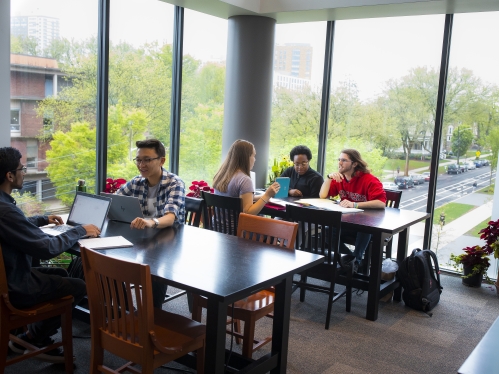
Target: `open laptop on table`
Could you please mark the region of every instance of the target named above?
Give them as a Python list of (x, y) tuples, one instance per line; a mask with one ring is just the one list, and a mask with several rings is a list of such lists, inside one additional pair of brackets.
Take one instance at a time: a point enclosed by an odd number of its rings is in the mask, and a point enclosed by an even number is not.
[(101, 192), (101, 196), (104, 196), (112, 199), (111, 206), (109, 210), (108, 215), (109, 220), (121, 222), (130, 223), (137, 217), (143, 218), (143, 215), (139, 200), (137, 197), (122, 195), (112, 194)]
[(57, 226), (47, 227), (40, 228), (46, 233), (53, 236), (59, 235), (79, 225), (93, 224), (102, 231), (109, 208), (111, 204), (111, 198), (89, 194), (82, 192), (77, 192), (67, 220), (66, 224)]

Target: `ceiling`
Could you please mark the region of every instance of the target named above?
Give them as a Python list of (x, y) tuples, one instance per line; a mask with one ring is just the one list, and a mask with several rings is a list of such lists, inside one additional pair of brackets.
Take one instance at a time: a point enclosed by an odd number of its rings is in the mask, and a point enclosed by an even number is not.
[(161, 0), (168, 3), (226, 19), (238, 15), (250, 15), (270, 17), (276, 19), (277, 23), (288, 23), (337, 20), (371, 18), (402, 16), (454, 13), (462, 13), (499, 11), (499, 0)]

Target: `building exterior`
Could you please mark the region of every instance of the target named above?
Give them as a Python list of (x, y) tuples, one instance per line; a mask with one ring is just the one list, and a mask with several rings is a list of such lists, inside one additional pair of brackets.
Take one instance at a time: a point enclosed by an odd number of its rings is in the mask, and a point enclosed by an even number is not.
[(48, 143), (39, 139), (42, 132), (51, 130), (51, 121), (49, 113), (41, 116), (37, 113), (37, 102), (47, 97), (57, 95), (58, 87), (58, 79), (62, 74), (55, 59), (23, 55), (11, 54), (10, 85), (10, 133), (12, 146), (20, 150), (23, 156), (22, 163), (26, 165), (28, 169), (26, 177), (26, 189), (38, 194), (39, 198), (48, 197), (44, 191), (51, 188), (45, 171), (46, 165), (46, 151), (49, 146)]
[(42, 52), (51, 45), (52, 41), (59, 38), (59, 20), (58, 18), (42, 16), (16, 16), (11, 18), (11, 31), (12, 35), (30, 37), (32, 37), (36, 39), (40, 52)]
[(288, 43), (280, 45), (276, 45), (274, 51), (274, 71), (276, 74), (289, 76), (308, 80), (311, 78), (312, 58), (313, 49), (309, 44), (301, 43)]

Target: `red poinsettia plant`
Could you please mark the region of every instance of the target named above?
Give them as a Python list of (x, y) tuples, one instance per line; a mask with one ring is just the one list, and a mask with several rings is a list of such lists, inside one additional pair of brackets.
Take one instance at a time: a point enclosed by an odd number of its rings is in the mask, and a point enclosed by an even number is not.
[(486, 243), (483, 247), (484, 251), (485, 249), (489, 255), (493, 253), (495, 259), (499, 258), (499, 241), (498, 243), (499, 235), (499, 219), (496, 221), (489, 221), (486, 228), (482, 229), (479, 233), (480, 234), (480, 238), (486, 241)]
[(186, 196), (191, 197), (201, 198), (201, 192), (203, 191), (207, 192), (214, 193), (214, 189), (209, 186), (207, 182), (206, 182), (202, 180), (198, 181), (192, 181), (191, 185), (189, 188), (190, 192), (187, 193)]
[(115, 193), (122, 185), (126, 183), (126, 180), (121, 178), (114, 179), (110, 178), (107, 178), (106, 180), (106, 184), (104, 192), (109, 193)]

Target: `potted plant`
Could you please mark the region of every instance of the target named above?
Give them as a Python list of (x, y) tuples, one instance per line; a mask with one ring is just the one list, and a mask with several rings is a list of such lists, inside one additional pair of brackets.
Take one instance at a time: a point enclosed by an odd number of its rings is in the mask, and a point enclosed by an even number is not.
[[(495, 259), (499, 258), (499, 220), (495, 221), (489, 221), (486, 227), (479, 231), (480, 239), (485, 241), (485, 246), (479, 246), (467, 247), (462, 250), (466, 253), (458, 255), (451, 254), (450, 258), (455, 264), (456, 269), (458, 265), (462, 265), (464, 273), (463, 278), (463, 284), (474, 287), (480, 287), (484, 275), (486, 276), (486, 280), (490, 283), (490, 279), (487, 275), (487, 271), (490, 265), (490, 261), (489, 256), (493, 254)], [(498, 275), (498, 279), (495, 284), (497, 290), (499, 293), (499, 273)]]
[(474, 287), (480, 287), (482, 282), (483, 276), (485, 274), (488, 281), (487, 271), (490, 265), (489, 257), (490, 253), (481, 246), (477, 245), (472, 247), (467, 247), (462, 250), (466, 253), (457, 255), (451, 254), (449, 259), (455, 263), (454, 267), (457, 269), (458, 265), (462, 265), (464, 274), (462, 277), (462, 283), (467, 286)]

